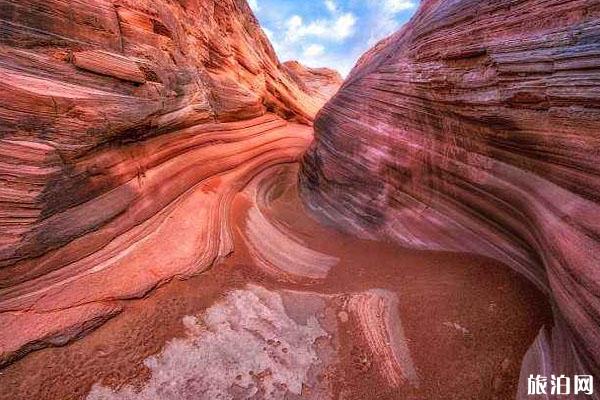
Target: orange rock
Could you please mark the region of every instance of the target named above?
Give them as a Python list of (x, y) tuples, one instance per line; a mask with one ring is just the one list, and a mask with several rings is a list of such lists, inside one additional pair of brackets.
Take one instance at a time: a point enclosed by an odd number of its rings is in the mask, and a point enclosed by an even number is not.
[(72, 58), (75, 66), (83, 69), (100, 74), (138, 83), (145, 83), (146, 79), (145, 75), (135, 61), (119, 55), (103, 51), (92, 50), (74, 53)]
[[(0, 338), (11, 338), (10, 342), (0, 340), (0, 364), (24, 354), (28, 350), (56, 342), (47, 338), (72, 338), (89, 328), (88, 320), (103, 321), (116, 313), (118, 300), (139, 297), (165, 281), (199, 273), (232, 251), (228, 220), (229, 204), (234, 193), (242, 189), (251, 177), (272, 164), (295, 161), (311, 139), (310, 123), (323, 102), (302, 86), (282, 66), (246, 2), (234, 0), (136, 1), (99, 0), (76, 2), (27, 0), (4, 2), (0, 13), (2, 36), (0, 47), (0, 158)], [(85, 305), (104, 303), (90, 312)], [(35, 325), (36, 329), (23, 329), (23, 325)]]
[(292, 77), (293, 77), (300, 87), (317, 98), (322, 102), (321, 106), (325, 104), (339, 89), (342, 84), (343, 80), (341, 76), (337, 71), (327, 68), (309, 68), (296, 61), (286, 61), (283, 65)]
[(372, 289), (372, 290), (352, 295), (349, 300), (348, 306), (365, 338), (371, 352), (376, 359), (376, 365), (382, 375), (391, 387), (397, 387), (403, 384), (407, 384), (418, 387), (418, 378), (402, 325), (401, 317), (398, 312), (398, 300), (396, 295), (392, 292), (381, 289)]

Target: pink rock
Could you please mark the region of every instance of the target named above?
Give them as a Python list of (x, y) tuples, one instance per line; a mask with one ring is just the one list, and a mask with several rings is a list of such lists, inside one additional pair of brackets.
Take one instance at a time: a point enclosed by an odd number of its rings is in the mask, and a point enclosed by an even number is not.
[(544, 340), (546, 354), (528, 357), (528, 369), (541, 371), (543, 366), (530, 364), (543, 358), (550, 363), (544, 371), (600, 374), (600, 199), (599, 139), (600, 125), (600, 9), (597, 2), (529, 1), (425, 0), (411, 22), (363, 56), (335, 97), (325, 107), (315, 123), (317, 140), (304, 159), (301, 177), (303, 197), (318, 215), (364, 236), (391, 238), (402, 245), (426, 249), (441, 249), (477, 253), (503, 261), (537, 284), (549, 297), (555, 307), (556, 323), (552, 340)]

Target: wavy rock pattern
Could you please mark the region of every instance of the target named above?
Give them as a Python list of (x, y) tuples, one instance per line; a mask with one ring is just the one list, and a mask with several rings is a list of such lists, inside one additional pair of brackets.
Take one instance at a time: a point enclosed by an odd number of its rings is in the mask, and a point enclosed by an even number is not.
[(377, 365), (390, 387), (397, 387), (406, 382), (414, 386), (418, 386), (418, 378), (409, 350), (398, 309), (398, 299), (394, 293), (383, 289), (373, 289), (366, 292), (352, 295), (348, 303), (348, 309), (355, 318), (373, 354), (377, 360)]
[(209, 1), (205, 0), (164, 1), (102, 0), (69, 2), (28, 0), (0, 2), (0, 239), (0, 366), (43, 344), (62, 343), (98, 325), (118, 311), (120, 300), (142, 296), (153, 288), (174, 278), (197, 274), (229, 254), (233, 249), (228, 218), (231, 199), (252, 177), (271, 165), (295, 161), (311, 140), (311, 128), (287, 123), (286, 119), (309, 124), (323, 101), (304, 91), (280, 62), (244, 0)]
[[(9, 359), (18, 355), (20, 346), (37, 339), (38, 330), (28, 328), (23, 330), (13, 347), (3, 343), (15, 326), (7, 323), (24, 312), (31, 314), (52, 312), (94, 303), (140, 297), (156, 286), (177, 276), (184, 277), (199, 273), (234, 250), (229, 225), (229, 208), (235, 194), (261, 169), (278, 163), (294, 161), (310, 140), (310, 128), (301, 126), (294, 128), (276, 117), (266, 116), (255, 120), (210, 126), (204, 125), (171, 134), (165, 134), (140, 144), (109, 150), (98, 157), (105, 160), (108, 176), (126, 176), (121, 185), (104, 194), (56, 217), (70, 221), (69, 229), (86, 229), (90, 218), (111, 217), (108, 221), (101, 221), (93, 231), (73, 238), (69, 243), (38, 258), (25, 261), (4, 269), (6, 286), (0, 293), (0, 338), (4, 355)], [(61, 234), (58, 228), (50, 223), (48, 227), (51, 233)], [(132, 158), (132, 152), (140, 155)]]
[(338, 263), (339, 258), (315, 251), (309, 248), (296, 234), (275, 221), (271, 221), (264, 211), (269, 208), (271, 199), (274, 197), (280, 175), (271, 170), (266, 170), (248, 185), (245, 192), (252, 201), (252, 206), (248, 211), (246, 222), (246, 229), (243, 236), (255, 262), (269, 273), (279, 279), (291, 281), (299, 281), (305, 279), (322, 279), (326, 277), (330, 269)]
[[(258, 399), (276, 387), (271, 398), (360, 399), (414, 398), (448, 400), (448, 392), (462, 398), (508, 398), (515, 393), (519, 373), (517, 362), (528, 350), (521, 342), (533, 341), (547, 314), (545, 303), (532, 285), (497, 263), (471, 256), (411, 251), (382, 242), (361, 240), (322, 225), (307, 214), (297, 195), (297, 162), (249, 167), (250, 183), (232, 196), (230, 217), (213, 226), (226, 238), (231, 223), (234, 253), (220, 262), (196, 277), (170, 283), (137, 301), (107, 301), (45, 312), (8, 312), (14, 318), (1, 321), (13, 329), (3, 331), (14, 348), (32, 335), (32, 327), (41, 328), (43, 341), (32, 341), (29, 348), (50, 344), (60, 344), (103, 320), (94, 318), (98, 306), (114, 307), (120, 315), (74, 343), (32, 354), (0, 370), (0, 400), (84, 398), (96, 383), (95, 398), (155, 398), (158, 391), (174, 398), (214, 399), (215, 392), (241, 399), (259, 388)], [(213, 207), (204, 195), (227, 191), (233, 177), (246, 163), (211, 177), (189, 190), (198, 208), (188, 209), (192, 213), (162, 222), (171, 226), (159, 241), (152, 231), (148, 237), (153, 244), (128, 261), (146, 263), (140, 274), (130, 274), (132, 266), (112, 260), (99, 276), (115, 269), (100, 286), (81, 286), (77, 279), (60, 287), (72, 294), (76, 288), (95, 292), (127, 278), (131, 286), (152, 281), (143, 271), (165, 277), (187, 263), (175, 264), (173, 254), (199, 236), (201, 221), (196, 221), (196, 213), (206, 216), (201, 205)], [(268, 242), (279, 239), (281, 232), (294, 238), (300, 255), (310, 254), (307, 263), (327, 256), (337, 261), (331, 268), (314, 268), (326, 277), (306, 278), (306, 266), (280, 249), (257, 243), (272, 264), (266, 269), (243, 244), (249, 212), (260, 213), (257, 236)], [(313, 341), (317, 355), (305, 376), (303, 349), (312, 342), (297, 339), (296, 333), (316, 319), (329, 336)], [(277, 136), (295, 131), (300, 141), (304, 131), (310, 140), (309, 128), (287, 125), (268, 130)], [(64, 297), (54, 289), (37, 302), (42, 305), (55, 296)], [(89, 310), (91, 325), (79, 326), (84, 310)], [(292, 152), (286, 140), (273, 140), (273, 145)], [(63, 326), (68, 316), (72, 316), (73, 330)], [(230, 139), (244, 147), (236, 132)], [(191, 336), (185, 339), (182, 318)], [(293, 339), (289, 348), (276, 344)], [(300, 380), (303, 387), (301, 397), (297, 395)], [(101, 317), (110, 311), (100, 308)], [(285, 393), (283, 383), (293, 390)], [(84, 273), (81, 282), (90, 282)], [(177, 241), (167, 241), (175, 233)], [(181, 224), (190, 218), (191, 226)], [(256, 139), (267, 133), (252, 135)], [(279, 296), (285, 309), (282, 313)]]
[(290, 75), (302, 89), (321, 101), (323, 105), (338, 91), (343, 82), (341, 75), (337, 71), (327, 68), (309, 68), (296, 61), (288, 61), (282, 64)]
[(303, 198), (320, 216), (366, 236), (387, 237), (407, 246), (478, 253), (502, 261), (522, 273), (549, 295), (555, 307), (555, 325), (551, 334), (541, 333), (543, 356), (532, 352), (525, 364), (530, 371), (542, 371), (541, 359), (548, 363), (543, 370), (570, 374), (585, 372), (600, 376), (600, 217), (600, 175), (599, 162), (600, 136), (600, 5), (594, 1), (529, 0), (525, 1), (425, 0), (411, 22), (363, 56), (338, 94), (327, 104), (315, 123), (317, 141), (304, 159), (301, 177)]

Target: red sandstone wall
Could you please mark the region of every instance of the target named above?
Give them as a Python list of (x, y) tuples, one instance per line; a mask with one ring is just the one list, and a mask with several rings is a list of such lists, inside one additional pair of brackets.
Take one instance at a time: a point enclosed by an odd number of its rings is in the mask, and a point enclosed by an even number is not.
[(310, 68), (303, 65), (296, 61), (288, 61), (282, 64), (288, 73), (297, 83), (305, 91), (321, 101), (324, 105), (339, 89), (343, 82), (341, 75), (337, 71), (327, 68)]
[(159, 284), (175, 277), (196, 274), (231, 252), (227, 218), (229, 199), (255, 174), (274, 163), (294, 161), (307, 144), (309, 128), (292, 127), (284, 119), (309, 124), (323, 102), (303, 90), (280, 63), (245, 0), (96, 0), (90, 1), (26, 0), (0, 2), (0, 365), (33, 349), (65, 342), (89, 330), (120, 311), (120, 300), (140, 296)]

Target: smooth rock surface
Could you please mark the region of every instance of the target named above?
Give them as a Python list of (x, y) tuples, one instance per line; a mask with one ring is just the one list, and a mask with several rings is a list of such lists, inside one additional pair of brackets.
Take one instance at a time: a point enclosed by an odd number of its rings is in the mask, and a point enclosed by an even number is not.
[(412, 21), (364, 55), (336, 96), (324, 107), (315, 123), (316, 141), (303, 161), (300, 181), (303, 199), (321, 218), (366, 237), (386, 237), (408, 247), (472, 252), (497, 259), (523, 274), (550, 297), (555, 313), (554, 327), (547, 326), (523, 364), (523, 374), (552, 373), (600, 375), (600, 122), (600, 4), (596, 1), (424, 0)]

